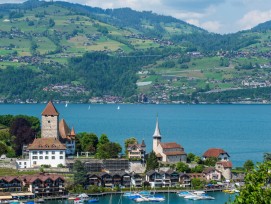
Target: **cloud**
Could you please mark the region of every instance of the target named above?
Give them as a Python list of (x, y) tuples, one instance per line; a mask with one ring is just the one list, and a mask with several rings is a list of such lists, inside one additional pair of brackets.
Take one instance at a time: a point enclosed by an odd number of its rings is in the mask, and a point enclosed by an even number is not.
[(203, 23), (199, 26), (209, 31), (217, 33), (220, 31), (221, 26), (222, 26), (220, 22), (216, 21), (208, 21)]
[(237, 23), (240, 27), (240, 28), (244, 30), (246, 29), (250, 29), (259, 24), (267, 21), (271, 19), (271, 10), (266, 11), (254, 10), (245, 14)]
[(197, 12), (202, 11), (203, 11), (211, 6), (215, 6), (225, 2), (227, 0), (161, 0), (161, 3), (166, 6), (169, 7), (171, 7), (182, 10), (197, 11)]

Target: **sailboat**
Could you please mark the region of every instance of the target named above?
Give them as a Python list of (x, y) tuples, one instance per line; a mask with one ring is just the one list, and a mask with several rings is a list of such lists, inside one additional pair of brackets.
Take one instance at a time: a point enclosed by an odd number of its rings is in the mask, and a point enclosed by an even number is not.
[(66, 109), (68, 107), (68, 103), (66, 103), (65, 106)]
[(117, 109), (118, 111), (120, 108), (120, 106), (118, 106)]
[(90, 110), (90, 104), (88, 107), (88, 110)]

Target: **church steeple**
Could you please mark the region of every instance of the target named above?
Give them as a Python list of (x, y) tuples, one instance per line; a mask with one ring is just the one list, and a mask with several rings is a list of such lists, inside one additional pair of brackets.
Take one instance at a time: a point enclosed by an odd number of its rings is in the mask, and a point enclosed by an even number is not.
[(159, 124), (158, 117), (158, 115), (156, 121), (156, 126), (153, 136), (153, 138), (161, 138), (162, 136), (160, 132)]
[(153, 139), (153, 150), (156, 154), (157, 153), (157, 149), (158, 145), (161, 141), (161, 136), (162, 138), (160, 131), (158, 117), (157, 115), (156, 123), (155, 132), (154, 130)]

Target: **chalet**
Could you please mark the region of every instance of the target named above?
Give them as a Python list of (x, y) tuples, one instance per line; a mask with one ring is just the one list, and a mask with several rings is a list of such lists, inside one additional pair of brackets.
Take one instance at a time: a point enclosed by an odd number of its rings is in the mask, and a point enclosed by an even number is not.
[(216, 181), (220, 181), (221, 179), (221, 172), (217, 170), (213, 167), (208, 167), (204, 169), (203, 172), (204, 176), (207, 181), (215, 180)]
[(92, 185), (101, 186), (102, 182), (101, 177), (99, 175), (95, 174), (89, 174), (88, 177), (88, 185)]
[(17, 176), (3, 176), (5, 177), (0, 177), (0, 191), (3, 192), (13, 192), (20, 191), (22, 190), (22, 186), (20, 178)]
[(191, 179), (189, 174), (184, 173), (180, 173), (179, 177), (180, 187), (185, 187), (183, 188), (191, 187)]
[(231, 170), (232, 168), (232, 162), (228, 161), (220, 161), (216, 163), (215, 168), (222, 173), (222, 175), (226, 180), (230, 180), (232, 176)]
[(144, 141), (143, 139), (141, 144), (136, 143), (134, 144), (129, 144), (127, 148), (128, 158), (131, 159), (144, 160), (145, 158), (146, 146)]
[(22, 176), (21, 179), (22, 182), (24, 187), (30, 192), (34, 193), (36, 198), (37, 197), (50, 196), (55, 196), (64, 195), (65, 193), (65, 189), (64, 187), (65, 181), (63, 177), (58, 175), (40, 174), (38, 175), (34, 175)]
[(153, 150), (158, 158), (159, 161), (169, 163), (176, 163), (180, 161), (185, 162), (186, 162), (187, 156), (188, 155), (184, 152), (184, 148), (180, 145), (174, 142), (166, 143), (162, 143), (161, 140), (162, 137), (160, 131), (159, 126), (158, 119), (157, 117), (155, 132), (154, 130), (153, 139)]
[(160, 173), (153, 170), (152, 170), (146, 173), (146, 181), (150, 183), (151, 187), (152, 188), (157, 187), (161, 187), (163, 186), (163, 182), (162, 175)]
[(218, 148), (211, 148), (207, 150), (203, 155), (203, 160), (207, 160), (205, 159), (212, 157), (216, 158), (220, 161), (228, 161), (230, 156), (229, 155), (227, 152), (222, 149)]
[(111, 175), (105, 172), (103, 172), (99, 174), (100, 179), (101, 178), (103, 188), (104, 187), (108, 187), (112, 188), (113, 186), (113, 179)]
[(133, 174), (131, 177), (131, 182), (132, 186), (137, 187), (142, 187), (142, 184), (143, 180), (141, 175), (137, 174)]

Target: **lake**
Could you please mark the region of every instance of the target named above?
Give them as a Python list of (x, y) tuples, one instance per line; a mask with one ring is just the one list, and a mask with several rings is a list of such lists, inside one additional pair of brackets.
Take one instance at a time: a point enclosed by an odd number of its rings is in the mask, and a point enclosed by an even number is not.
[[(55, 104), (56, 107), (60, 114), (60, 119), (64, 118), (67, 122), (69, 126), (74, 126), (76, 132), (93, 132), (99, 136), (104, 132), (113, 142), (118, 142), (123, 146), (125, 139), (133, 136), (137, 138), (140, 143), (143, 138), (147, 146), (147, 150), (150, 151), (152, 147), (152, 137), (155, 127), (156, 117), (158, 114), (160, 128), (162, 136), (162, 142), (176, 142), (182, 145), (185, 149), (186, 153), (192, 152), (200, 156), (209, 148), (214, 147), (222, 148), (230, 154), (230, 158), (234, 166), (242, 166), (245, 161), (249, 159), (260, 163), (263, 159), (263, 153), (271, 151), (271, 105), (162, 105), (140, 104), (69, 104), (66, 108), (64, 104)], [(47, 104), (0, 104), (0, 114), (24, 114), (34, 116), (41, 118), (41, 113)]]

